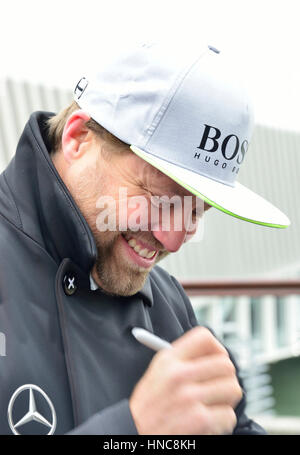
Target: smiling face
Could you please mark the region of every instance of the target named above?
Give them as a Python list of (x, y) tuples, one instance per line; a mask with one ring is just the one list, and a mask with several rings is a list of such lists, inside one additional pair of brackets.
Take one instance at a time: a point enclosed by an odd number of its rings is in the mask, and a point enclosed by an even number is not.
[[(169, 254), (178, 250), (184, 242), (196, 232), (197, 219), (195, 213), (197, 198), (168, 177), (137, 156), (127, 147), (117, 154), (112, 150), (90, 131), (81, 132), (74, 142), (74, 130), (72, 136), (66, 136), (63, 140), (63, 151), (54, 156), (53, 161), (75, 201), (86, 220), (94, 236), (98, 251), (98, 256), (92, 271), (92, 275), (97, 284), (107, 293), (119, 295), (133, 295), (142, 288), (151, 269), (156, 264)], [(165, 207), (160, 206), (154, 210), (157, 215), (153, 223), (153, 207), (157, 197), (166, 196), (170, 198), (175, 195), (182, 204), (169, 204), (168, 211), (170, 224), (166, 230), (163, 222), (162, 213)], [(106, 222), (110, 216), (116, 222), (113, 229), (105, 229)], [(178, 220), (182, 221), (182, 228), (175, 227)], [(189, 196), (189, 206), (185, 202), (185, 196)], [(211, 206), (205, 205), (204, 210)]]

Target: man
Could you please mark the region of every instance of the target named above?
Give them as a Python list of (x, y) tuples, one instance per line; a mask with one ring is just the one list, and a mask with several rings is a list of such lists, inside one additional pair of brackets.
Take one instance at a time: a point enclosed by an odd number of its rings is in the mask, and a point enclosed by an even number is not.
[[(156, 264), (166, 255), (176, 251), (195, 234), (202, 215), (197, 202), (204, 201), (203, 212), (212, 206), (245, 220), (272, 227), (284, 227), (290, 224), (285, 214), (234, 181), (247, 150), (252, 128), (251, 108), (248, 99), (233, 77), (234, 71), (218, 51), (210, 46), (191, 45), (181, 48), (165, 45), (144, 45), (123, 55), (94, 76), (81, 79), (75, 89), (75, 101), (58, 115), (42, 112), (34, 113), (25, 127), (15, 156), (0, 178), (1, 203), (0, 207), (1, 281), (0, 329), (7, 337), (7, 356), (1, 358), (0, 376), (1, 380), (0, 423), (1, 433), (44, 434), (49, 431), (62, 434), (258, 434), (265, 431), (245, 415), (245, 398), (232, 357), (207, 328), (199, 327), (189, 300), (176, 280)], [(155, 354), (132, 336), (132, 327), (141, 327), (172, 343), (172, 349), (164, 349)], [(165, 206), (160, 205), (153, 220), (152, 211), (155, 201), (168, 202), (175, 195), (179, 204), (168, 204), (169, 224), (163, 221)]]

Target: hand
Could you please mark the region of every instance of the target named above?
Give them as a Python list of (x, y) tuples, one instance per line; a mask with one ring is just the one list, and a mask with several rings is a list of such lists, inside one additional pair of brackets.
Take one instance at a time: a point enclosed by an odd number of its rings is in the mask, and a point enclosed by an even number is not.
[(174, 349), (163, 349), (154, 356), (147, 370), (135, 387), (129, 401), (129, 406), (139, 434), (210, 434), (214, 435), (225, 434), (231, 434), (236, 424), (236, 417), (234, 409), (242, 397), (242, 390), (238, 382), (235, 369), (226, 350), (211, 333), (208, 329), (201, 327), (195, 327), (171, 344)]

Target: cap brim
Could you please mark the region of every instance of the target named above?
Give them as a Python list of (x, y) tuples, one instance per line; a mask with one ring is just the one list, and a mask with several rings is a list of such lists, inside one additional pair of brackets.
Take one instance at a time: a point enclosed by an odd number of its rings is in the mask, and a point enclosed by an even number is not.
[(265, 226), (277, 228), (285, 228), (290, 225), (290, 221), (286, 215), (269, 202), (246, 187), (236, 182), (234, 187), (229, 186), (198, 174), (190, 170), (181, 167), (148, 153), (133, 145), (129, 146), (133, 152), (166, 175), (193, 194), (199, 197), (210, 205), (230, 215), (249, 222)]

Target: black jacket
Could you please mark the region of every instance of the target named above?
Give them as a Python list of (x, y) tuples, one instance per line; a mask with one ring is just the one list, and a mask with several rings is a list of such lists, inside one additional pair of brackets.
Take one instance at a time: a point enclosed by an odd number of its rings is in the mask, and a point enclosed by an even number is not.
[[(0, 177), (0, 331), (6, 336), (6, 356), (0, 357), (0, 434), (11, 434), (7, 416), (8, 403), (15, 390), (25, 384), (35, 384), (47, 394), (54, 406), (57, 416), (56, 434), (137, 434), (127, 401), (134, 386), (144, 373), (154, 353), (137, 342), (130, 333), (131, 326), (143, 327), (171, 342), (198, 323), (190, 303), (179, 283), (163, 269), (157, 266), (151, 271), (143, 289), (132, 297), (114, 297), (106, 295), (101, 290), (91, 291), (89, 275), (97, 254), (94, 238), (86, 222), (51, 162), (45, 122), (50, 113), (37, 112), (32, 115), (23, 132), (15, 156)], [(238, 423), (234, 433), (255, 434), (265, 432), (244, 414), (245, 398), (236, 409)], [(12, 418), (15, 423), (28, 411), (28, 395), (24, 391), (14, 402)], [(32, 421), (19, 428), (20, 433), (45, 434), (45, 426)], [(40, 413), (50, 419), (48, 405), (42, 397), (35, 394), (36, 404)]]

